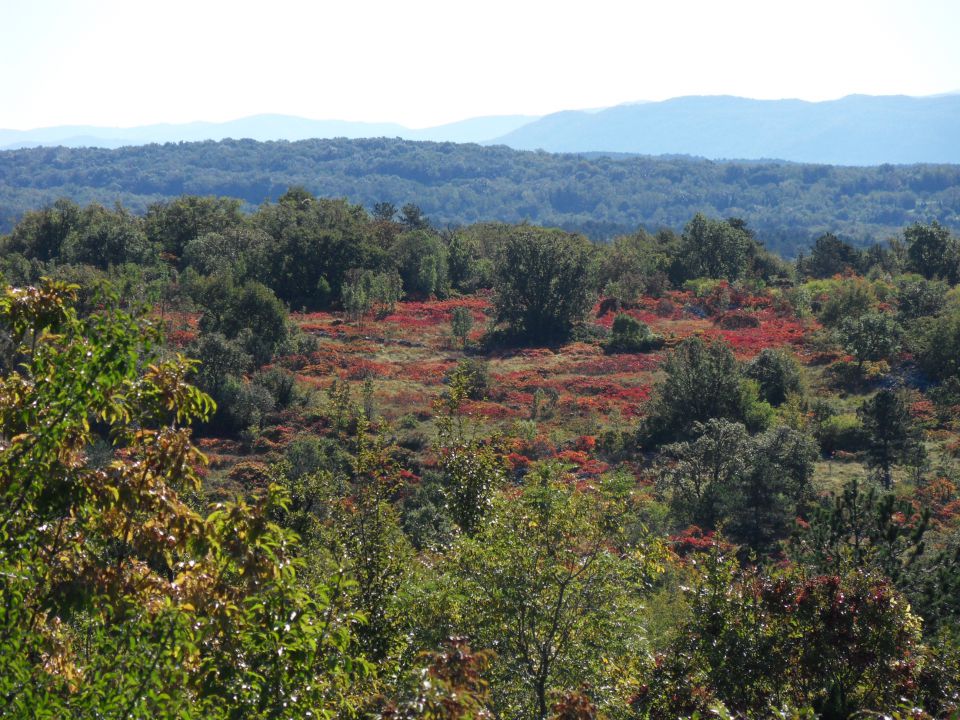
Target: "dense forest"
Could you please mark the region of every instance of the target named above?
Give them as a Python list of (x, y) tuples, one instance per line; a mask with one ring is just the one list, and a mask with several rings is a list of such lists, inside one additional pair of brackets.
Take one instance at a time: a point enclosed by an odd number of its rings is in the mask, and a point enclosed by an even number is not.
[[(129, 210), (61, 199), (23, 214), (0, 241), (0, 685), (0, 716), (20, 718), (273, 718), (663, 720), (682, 718), (956, 718), (960, 712), (960, 238), (936, 221), (906, 223), (869, 248), (823, 231), (791, 262), (774, 253), (762, 224), (707, 203), (653, 232), (634, 227), (602, 244), (567, 230), (523, 223), (464, 222), (453, 227), (433, 210), (431, 193), (367, 205), (271, 184), (262, 193), (277, 198), (251, 208), (235, 197), (184, 195)], [(96, 177), (96, 158), (122, 158), (133, 177), (113, 180), (144, 198), (191, 189), (170, 185), (187, 157), (234, 151), (237, 166), (297, 147), (307, 174), (309, 152), (342, 153), (341, 164), (373, 162), (375, 151), (456, 153), (457, 146), (319, 142), (297, 145), (232, 142), (99, 152), (44, 150), (50, 189), (83, 157)], [(713, 173), (823, 173), (804, 187), (868, 178), (947, 177), (955, 168), (815, 169), (789, 165), (725, 166), (686, 160), (577, 159), (474, 149), (504, 160), (503, 177), (522, 172), (521, 157), (562, 174), (563, 162), (622, 173), (623, 185), (644, 167), (674, 167), (679, 185)], [(449, 157), (434, 173), (467, 174)]]
[(172, 144), (108, 149), (35, 148), (0, 153), (0, 231), (8, 231), (23, 214), (66, 196), (79, 203), (121, 204), (139, 214), (152, 203), (185, 194), (227, 196), (242, 200), (247, 210), (279, 198), (289, 186), (299, 185), (320, 196), (349, 198), (371, 210), (376, 203), (418, 204), (438, 227), (467, 225), (482, 221), (523, 222), (560, 227), (601, 241), (642, 228), (679, 230), (696, 212), (743, 219), (763, 237), (767, 247), (791, 259), (822, 233), (833, 232), (860, 247), (885, 240), (909, 224), (934, 221), (954, 229), (960, 228), (960, 167), (951, 165), (839, 167), (778, 162), (716, 162), (686, 157), (645, 157), (551, 154), (465, 144), (415, 142), (387, 139), (262, 142), (247, 140)]

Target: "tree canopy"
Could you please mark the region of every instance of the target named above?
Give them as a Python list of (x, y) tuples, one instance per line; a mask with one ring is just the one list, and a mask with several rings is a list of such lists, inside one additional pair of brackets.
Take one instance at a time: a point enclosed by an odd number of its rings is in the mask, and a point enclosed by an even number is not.
[(557, 342), (569, 337), (574, 323), (580, 319), (589, 307), (592, 301), (588, 270), (589, 266), (590, 244), (585, 238), (557, 231), (521, 226), (504, 241), (496, 258), (495, 281), (495, 304), (498, 322), (506, 323), (513, 335), (527, 342)]

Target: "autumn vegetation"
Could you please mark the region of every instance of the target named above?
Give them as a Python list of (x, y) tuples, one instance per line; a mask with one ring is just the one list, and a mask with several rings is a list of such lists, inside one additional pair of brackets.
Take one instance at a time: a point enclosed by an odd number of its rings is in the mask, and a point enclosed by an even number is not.
[(152, 204), (144, 215), (63, 201), (25, 215), (2, 241), (0, 322), (0, 716), (20, 718), (638, 718), (952, 718), (960, 713), (960, 241), (936, 223), (914, 226), (864, 251), (826, 233), (792, 263), (770, 252), (744, 221), (694, 214), (681, 232), (639, 230), (602, 245), (559, 229), (486, 223), (439, 231), (416, 205), (363, 207), (294, 188), (248, 215), (234, 199), (188, 196)]

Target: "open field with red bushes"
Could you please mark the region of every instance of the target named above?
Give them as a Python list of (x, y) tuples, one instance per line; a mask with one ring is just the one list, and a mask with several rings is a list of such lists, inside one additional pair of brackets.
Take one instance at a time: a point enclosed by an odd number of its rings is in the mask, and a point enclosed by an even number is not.
[[(200, 443), (212, 462), (207, 472), (221, 484), (237, 489), (251, 482), (252, 467), (267, 468), (299, 434), (331, 435), (332, 386), (349, 387), (352, 403), (365, 402), (373, 412), (376, 425), (407, 450), (406, 461), (412, 467), (431, 467), (434, 461), (430, 450), (436, 436), (434, 404), (445, 395), (450, 373), (464, 360), (483, 369), (485, 387), (462, 407), (475, 433), (487, 436), (497, 433), (505, 438), (509, 468), (520, 473), (535, 460), (555, 458), (575, 468), (577, 475), (586, 479), (609, 470), (610, 451), (603, 443), (612, 434), (629, 434), (639, 425), (660, 376), (659, 368), (672, 348), (691, 335), (727, 342), (738, 359), (747, 363), (764, 348), (785, 347), (800, 361), (815, 394), (836, 395), (826, 384), (824, 361), (810, 337), (822, 328), (813, 318), (798, 319), (789, 306), (780, 306), (772, 293), (737, 297), (718, 304), (714, 296), (698, 297), (689, 292), (671, 292), (659, 298), (646, 297), (623, 310), (665, 339), (664, 347), (656, 352), (608, 354), (603, 347), (616, 313), (597, 303), (577, 339), (557, 347), (487, 348), (482, 344), (493, 314), (491, 298), (484, 296), (399, 303), (390, 314), (352, 322), (339, 312), (292, 313), (290, 322), (311, 340), (312, 350), (276, 357), (275, 364), (294, 373), (304, 402), (271, 415), (259, 435), (249, 444), (205, 438)], [(858, 458), (840, 452), (817, 463), (818, 485), (824, 489), (839, 488), (846, 479), (865, 472)], [(451, 313), (457, 307), (468, 307), (474, 323), (465, 349), (451, 335)], [(173, 343), (184, 346), (196, 331), (196, 319), (186, 314), (166, 318)], [(937, 447), (960, 447), (960, 435), (942, 429)], [(944, 493), (944, 512), (953, 515), (953, 493)], [(918, 418), (933, 411), (921, 402), (914, 410)], [(362, 401), (365, 386), (369, 395)]]
[[(366, 384), (377, 423), (393, 432), (400, 443), (416, 447), (423, 462), (430, 463), (427, 450), (435, 437), (433, 404), (444, 395), (449, 375), (461, 361), (470, 360), (485, 371), (485, 387), (462, 408), (478, 433), (500, 433), (510, 438), (510, 460), (516, 469), (535, 459), (556, 457), (579, 468), (582, 474), (602, 473), (609, 466), (594, 459), (597, 439), (610, 430), (629, 432), (643, 415), (658, 378), (658, 369), (671, 348), (692, 334), (728, 342), (740, 360), (749, 360), (765, 347), (787, 347), (803, 361), (808, 354), (802, 344), (807, 334), (819, 327), (815, 321), (798, 319), (775, 308), (769, 297), (743, 297), (735, 311), (752, 317), (749, 327), (724, 328), (724, 311), (717, 310), (710, 298), (697, 298), (688, 292), (671, 292), (660, 298), (645, 298), (624, 312), (643, 322), (666, 340), (663, 349), (649, 353), (606, 354), (603, 345), (615, 315), (598, 302), (585, 322), (580, 338), (558, 347), (486, 349), (482, 343), (493, 313), (490, 297), (480, 296), (398, 303), (392, 313), (352, 323), (340, 312), (293, 313), (290, 322), (311, 339), (311, 351), (278, 356), (274, 364), (293, 372), (307, 399), (305, 405), (278, 413), (248, 449), (253, 455), (275, 456), (298, 432), (327, 433), (331, 402), (331, 385), (350, 386), (352, 399), (358, 402)], [(204, 442), (214, 461), (211, 472), (224, 474), (242, 457), (236, 443)], [(474, 323), (465, 349), (451, 336), (451, 313), (458, 307), (468, 307)], [(195, 319), (180, 316), (170, 319), (171, 338), (185, 345), (195, 328)]]

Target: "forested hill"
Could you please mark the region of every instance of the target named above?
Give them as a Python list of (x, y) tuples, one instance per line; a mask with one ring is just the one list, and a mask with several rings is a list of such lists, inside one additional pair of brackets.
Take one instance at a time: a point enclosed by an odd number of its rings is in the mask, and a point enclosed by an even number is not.
[(232, 196), (253, 206), (280, 196), (290, 186), (301, 185), (317, 195), (343, 197), (371, 208), (375, 202), (417, 203), (436, 227), (484, 220), (523, 221), (581, 231), (598, 240), (641, 227), (680, 229), (695, 212), (743, 218), (772, 249), (790, 258), (822, 232), (831, 231), (861, 244), (886, 238), (910, 223), (935, 221), (960, 230), (960, 165), (915, 165), (862, 168), (768, 162), (717, 162), (685, 157), (619, 157), (515, 151), (503, 146), (418, 142), (382, 138), (264, 142), (232, 140), (104, 149), (33, 148), (0, 153), (0, 230), (8, 232), (21, 214), (65, 196), (79, 202), (121, 203), (134, 211), (143, 211), (150, 203), (184, 194)]

